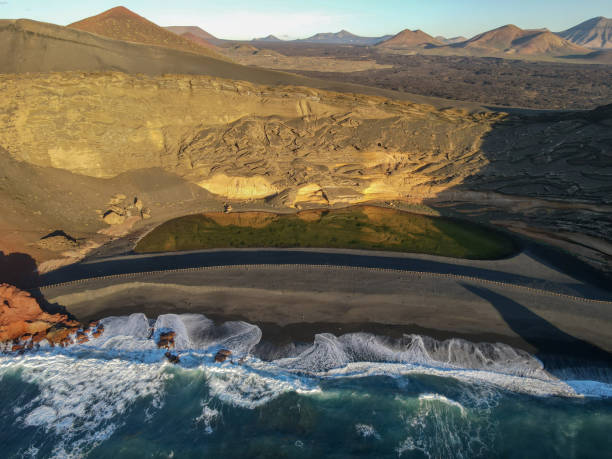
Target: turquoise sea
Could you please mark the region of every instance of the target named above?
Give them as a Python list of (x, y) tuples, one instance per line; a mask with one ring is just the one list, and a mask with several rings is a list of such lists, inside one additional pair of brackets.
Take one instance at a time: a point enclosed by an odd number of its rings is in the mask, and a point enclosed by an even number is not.
[[(313, 341), (280, 348), (273, 359), (263, 358), (260, 328), (244, 322), (214, 323), (200, 314), (166, 315), (155, 318), (136, 315), (103, 319), (104, 335), (81, 345), (64, 348), (45, 347), (23, 354), (0, 354), (0, 441), (2, 457), (179, 458), (215, 457), (308, 458), (390, 457), (415, 458), (586, 458), (609, 457), (612, 453), (612, 368), (556, 364), (553, 370), (532, 355), (503, 344), (476, 344), (456, 339), (440, 341), (412, 334), (393, 340), (362, 333), (339, 336), (320, 334)], [(176, 365), (169, 363), (155, 342), (160, 333), (170, 330), (176, 331), (176, 353), (182, 361)], [(213, 361), (218, 349), (231, 349), (232, 357), (221, 364)]]

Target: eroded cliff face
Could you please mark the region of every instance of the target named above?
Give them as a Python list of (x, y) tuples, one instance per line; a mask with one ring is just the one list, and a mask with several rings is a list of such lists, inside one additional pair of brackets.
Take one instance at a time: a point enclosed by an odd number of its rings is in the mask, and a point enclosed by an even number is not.
[(271, 88), (204, 77), (171, 76), (156, 78), (110, 74), (73, 74), (36, 75), (26, 78), (0, 77), (0, 91), (6, 96), (0, 102), (0, 144), (15, 158), (35, 165), (63, 169), (88, 176), (109, 178), (134, 169), (158, 167), (177, 174), (217, 195), (238, 199), (261, 198), (284, 193), (292, 199), (323, 202), (354, 201), (375, 197), (429, 196), (458, 183), (486, 164), (487, 160), (479, 151), (481, 140), (501, 114), (471, 115), (462, 111), (437, 111), (431, 107), (365, 96), (344, 95), (304, 88)]
[(298, 87), (268, 87), (208, 77), (180, 76), (148, 77), (111, 73), (97, 74), (65, 73), (29, 75), (26, 79), (8, 75), (0, 76), (0, 143), (15, 159), (39, 166), (57, 168), (92, 177), (109, 178), (133, 170), (156, 167), (175, 174), (219, 196), (234, 199), (278, 198), (280, 205), (293, 205), (297, 202), (337, 203), (379, 199), (428, 199), (449, 191), (489, 191), (544, 198), (585, 200), (602, 203), (607, 200), (606, 183), (611, 173), (611, 110), (601, 110), (596, 117), (580, 114), (552, 115), (528, 118), (488, 112), (476, 114), (362, 95), (349, 95)]

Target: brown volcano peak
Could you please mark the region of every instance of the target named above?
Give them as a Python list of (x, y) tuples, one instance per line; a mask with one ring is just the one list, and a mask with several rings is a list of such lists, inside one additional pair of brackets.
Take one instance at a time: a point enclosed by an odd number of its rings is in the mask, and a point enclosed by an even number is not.
[(537, 55), (546, 55), (555, 56), (585, 53), (589, 51), (572, 43), (545, 29), (524, 30), (512, 24), (509, 24), (480, 34), (465, 42), (451, 45), (456, 48), (464, 48), (469, 49), (477, 53), (492, 54)]
[(407, 29), (405, 29), (391, 38), (381, 43), (377, 46), (392, 48), (406, 48), (423, 47), (429, 45), (440, 46), (444, 44), (420, 29), (414, 31)]
[(175, 34), (157, 25), (143, 17), (122, 6), (118, 6), (102, 13), (82, 20), (69, 25), (70, 28), (77, 29), (113, 39), (137, 43), (160, 46), (203, 55), (220, 59), (225, 59), (208, 47)]
[(100, 14), (99, 16), (104, 16), (108, 17), (115, 16), (120, 16), (125, 15), (138, 18), (142, 17), (138, 15), (124, 6), (119, 6), (112, 8)]

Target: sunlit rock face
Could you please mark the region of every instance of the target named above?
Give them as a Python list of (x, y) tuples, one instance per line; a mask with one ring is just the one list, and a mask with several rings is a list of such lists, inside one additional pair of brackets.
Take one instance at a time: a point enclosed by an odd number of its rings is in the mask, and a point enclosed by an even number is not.
[(15, 159), (39, 166), (58, 168), (91, 177), (112, 178), (129, 171), (157, 167), (177, 175), (217, 195), (238, 200), (279, 196), (279, 204), (355, 202), (372, 199), (433, 198), (446, 191), (482, 190), (542, 197), (600, 200), (602, 196), (599, 176), (609, 165), (605, 160), (610, 114), (601, 109), (597, 120), (579, 114), (526, 119), (497, 113), (471, 114), (461, 110), (437, 110), (432, 107), (368, 96), (343, 94), (297, 87), (269, 87), (202, 76), (145, 77), (114, 73), (94, 74), (66, 73), (34, 75), (28, 78), (0, 77), (0, 87), (5, 96), (0, 101), (0, 144)]
[(29, 293), (7, 284), (0, 284), (0, 344), (12, 341), (17, 348), (12, 350), (17, 350), (24, 346), (35, 344), (45, 339), (54, 344), (64, 344), (69, 335), (77, 331), (80, 326), (78, 322), (71, 320), (66, 314), (50, 314), (43, 311), (37, 301)]
[[(109, 178), (134, 169), (159, 167), (177, 174), (216, 194), (230, 198), (247, 199), (271, 196), (288, 189), (296, 191), (295, 201), (333, 202), (336, 188), (351, 189), (354, 195), (399, 196), (430, 182), (429, 174), (418, 171), (425, 161), (448, 164), (469, 152), (476, 153), (481, 139), (498, 115), (473, 116), (461, 111), (437, 111), (431, 107), (364, 96), (345, 95), (302, 88), (271, 88), (204, 77), (179, 76), (152, 78), (114, 74), (89, 75), (70, 73), (41, 75), (26, 79), (1, 78), (0, 84), (6, 97), (1, 102), (3, 127), (0, 131), (0, 143), (16, 159), (40, 166), (58, 168), (89, 176)], [(481, 165), (487, 160), (482, 156), (475, 158), (460, 176)]]

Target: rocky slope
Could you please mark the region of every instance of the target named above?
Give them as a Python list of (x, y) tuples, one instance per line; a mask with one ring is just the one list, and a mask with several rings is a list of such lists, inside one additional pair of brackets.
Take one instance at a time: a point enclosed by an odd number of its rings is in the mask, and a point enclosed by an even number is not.
[(0, 76), (0, 88), (6, 96), (0, 103), (0, 143), (15, 159), (43, 167), (51, 167), (93, 177), (109, 178), (132, 170), (156, 167), (178, 174), (211, 191), (227, 197), (269, 197), (281, 191), (321, 181), (320, 186), (355, 189), (354, 196), (378, 194), (383, 183), (403, 183), (393, 193), (405, 193), (421, 182), (412, 170), (424, 166), (417, 159), (423, 156), (465, 155), (466, 151), (476, 151), (481, 138), (500, 115), (474, 115), (454, 110), (438, 111), (432, 107), (366, 96), (348, 95), (304, 88), (268, 87), (205, 77), (172, 76), (152, 78), (115, 74), (58, 74), (33, 76), (27, 79)]
[(565, 31), (557, 33), (559, 36), (576, 44), (589, 48), (601, 49), (603, 48), (608, 49), (612, 49), (612, 19), (599, 16), (586, 21)]
[[(211, 51), (208, 55), (161, 46), (147, 45), (139, 43), (121, 41), (74, 29), (25, 19), (18, 20), (0, 20), (0, 61), (2, 73), (80, 70), (87, 71), (106, 70), (110, 69), (128, 72), (152, 74), (158, 74), (172, 72), (215, 74), (219, 71), (236, 70), (236, 66), (226, 61), (226, 58)], [(164, 30), (164, 32), (200, 48), (204, 48)]]
[[(0, 20), (0, 74), (79, 71), (87, 72), (116, 71), (132, 74), (160, 75), (169, 74), (206, 75), (267, 85), (283, 85), (304, 86), (350, 93), (355, 92), (408, 100), (421, 101), (439, 106), (448, 106), (447, 100), (364, 86), (354, 85), (339, 81), (326, 81), (283, 72), (241, 65), (225, 60), (159, 46), (121, 41), (66, 27), (24, 19), (16, 20)], [(469, 109), (480, 109), (480, 104), (460, 103)]]

